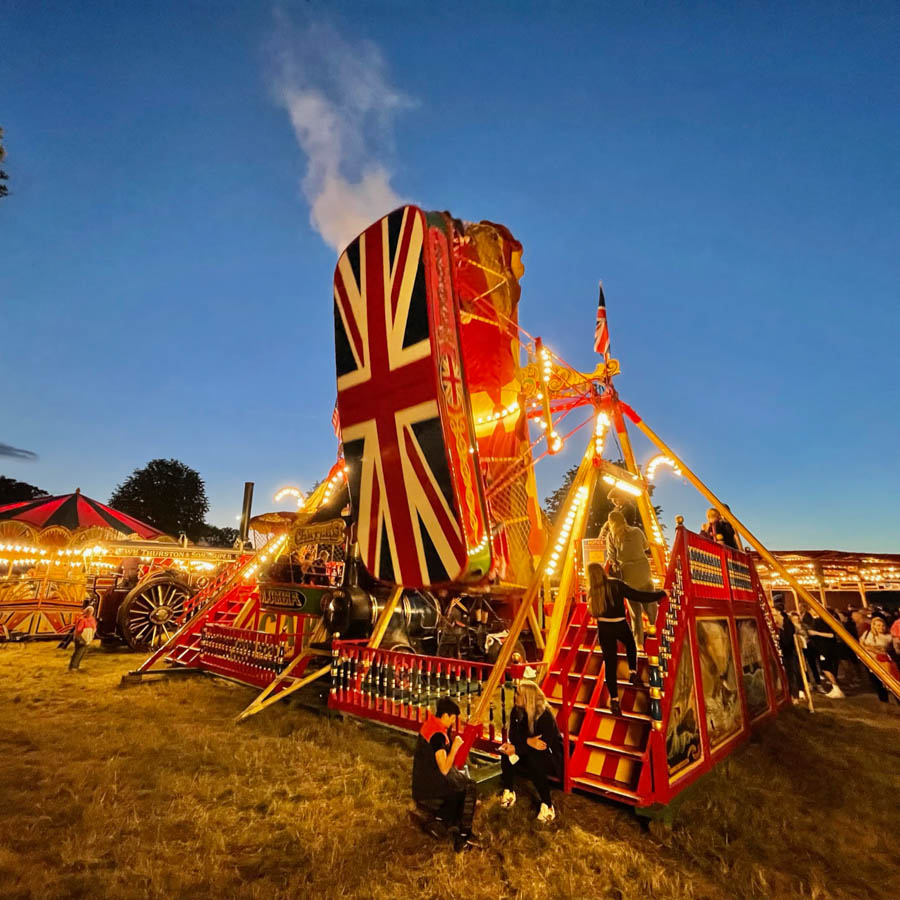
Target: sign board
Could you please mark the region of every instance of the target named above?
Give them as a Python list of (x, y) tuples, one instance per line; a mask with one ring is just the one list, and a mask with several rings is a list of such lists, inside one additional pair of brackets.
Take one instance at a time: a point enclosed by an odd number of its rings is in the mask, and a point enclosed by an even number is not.
[(300, 526), (291, 532), (291, 546), (296, 549), (311, 544), (342, 544), (345, 536), (345, 526), (343, 520), (337, 519), (326, 522)]

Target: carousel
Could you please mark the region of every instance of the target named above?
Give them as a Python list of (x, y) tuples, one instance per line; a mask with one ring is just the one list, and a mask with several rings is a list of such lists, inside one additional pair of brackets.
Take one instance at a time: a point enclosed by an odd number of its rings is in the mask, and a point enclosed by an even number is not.
[(238, 550), (198, 547), (179, 542), (140, 520), (93, 500), (77, 490), (71, 494), (44, 497), (0, 507), (0, 571), (6, 570), (0, 580), (0, 638), (9, 641), (58, 639), (67, 634), (80, 610), (89, 602), (95, 606), (99, 638), (105, 643), (146, 651), (163, 644), (175, 631), (175, 621), (183, 615), (186, 601), (209, 583), (219, 571), (242, 555)]
[[(333, 283), (339, 453), (334, 468), (296, 514), (273, 518), (280, 523), (240, 588), (222, 591), (137, 670), (137, 677), (187, 671), (217, 674), (262, 689), (241, 718), (315, 685), (330, 710), (415, 733), (438, 697), (452, 696), (463, 711), (461, 761), (496, 760), (519, 679), (536, 678), (552, 704), (568, 747), (562, 787), (592, 792), (647, 811), (667, 804), (748, 738), (752, 730), (790, 701), (771, 606), (750, 554), (687, 529), (679, 518), (670, 544), (650, 502), (651, 482), (661, 469), (677, 470), (806, 602), (827, 620), (870, 668), (876, 665), (832, 616), (617, 393), (618, 361), (611, 356), (602, 288), (593, 340), (598, 362), (589, 373), (576, 369), (518, 323), (522, 247), (504, 226), (489, 222), (470, 223), (406, 205), (370, 226), (340, 255)], [(653, 581), (667, 592), (654, 618), (644, 620), (638, 682), (623, 678), (620, 658), (615, 675), (622, 704), (611, 704), (604, 663), (586, 601), (585, 569), (602, 549), (586, 531), (587, 511), (598, 490), (612, 495), (640, 524), (648, 543)], [(547, 523), (538, 504), (534, 470), (539, 461), (574, 446), (581, 462), (554, 522)], [(341, 566), (323, 581), (310, 562), (327, 532), (329, 548), (340, 548)], [(636, 430), (654, 450), (640, 466), (632, 436)], [(605, 458), (613, 444), (622, 463)]]

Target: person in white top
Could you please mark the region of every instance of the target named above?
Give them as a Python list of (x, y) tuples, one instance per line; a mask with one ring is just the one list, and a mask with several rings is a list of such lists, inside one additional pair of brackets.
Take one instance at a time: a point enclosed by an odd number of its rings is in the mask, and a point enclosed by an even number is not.
[[(629, 526), (621, 512), (615, 510), (608, 515), (609, 535), (607, 543), (608, 555), (618, 576), (626, 585), (639, 591), (654, 591), (649, 556), (649, 544), (643, 531), (635, 526)], [(632, 625), (638, 646), (643, 647), (643, 619), (641, 606), (629, 603), (632, 615)], [(651, 603), (645, 606), (648, 618), (651, 622), (655, 622), (659, 604)]]
[[(890, 659), (888, 652), (891, 645), (891, 636), (886, 630), (885, 622), (881, 617), (875, 616), (871, 621), (869, 629), (860, 640), (860, 644), (870, 653), (883, 668), (887, 669), (890, 664)], [(870, 671), (870, 678), (874, 689), (882, 702), (888, 702), (889, 696), (887, 690), (879, 679)]]

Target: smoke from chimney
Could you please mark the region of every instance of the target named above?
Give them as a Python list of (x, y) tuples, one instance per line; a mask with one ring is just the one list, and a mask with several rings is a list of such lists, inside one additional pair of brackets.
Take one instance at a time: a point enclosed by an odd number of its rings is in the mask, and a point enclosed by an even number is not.
[(391, 172), (385, 160), (390, 154), (394, 121), (398, 112), (413, 105), (412, 101), (390, 84), (386, 64), (378, 47), (368, 40), (350, 41), (329, 24), (310, 23), (298, 28), (283, 15), (279, 15), (274, 84), (277, 101), (287, 110), (299, 145), (308, 165), (300, 186), (310, 206), (310, 223), (327, 244), (339, 252), (370, 223), (404, 202), (391, 185)]

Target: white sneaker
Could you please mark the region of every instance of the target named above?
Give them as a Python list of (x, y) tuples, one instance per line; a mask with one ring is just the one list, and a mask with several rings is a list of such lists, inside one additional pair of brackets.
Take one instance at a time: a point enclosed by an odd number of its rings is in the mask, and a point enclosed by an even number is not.
[(799, 692), (798, 690), (798, 699), (802, 701), (806, 701), (806, 696), (804, 691), (800, 690)]
[(845, 698), (844, 692), (836, 685), (832, 685), (831, 689), (827, 692), (826, 696), (830, 698)]
[(555, 811), (553, 807), (542, 803), (537, 817), (537, 821), (543, 824), (548, 824), (554, 821), (556, 817)]
[(510, 809), (515, 803), (517, 798), (515, 792), (505, 788), (500, 798), (500, 806), (504, 809)]

